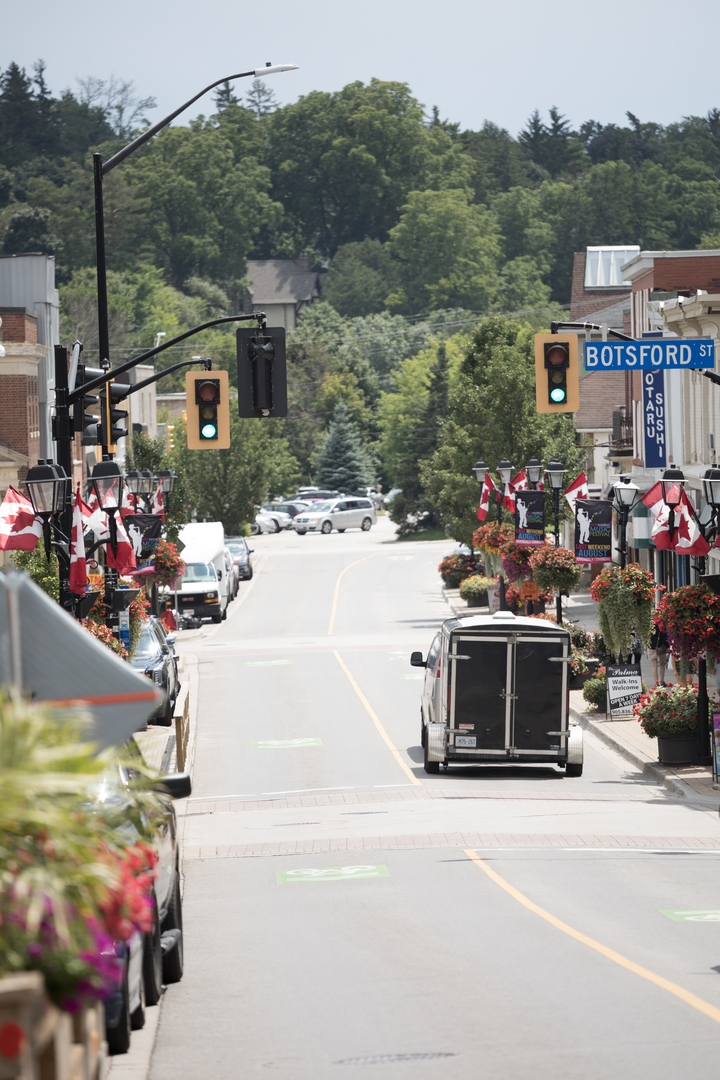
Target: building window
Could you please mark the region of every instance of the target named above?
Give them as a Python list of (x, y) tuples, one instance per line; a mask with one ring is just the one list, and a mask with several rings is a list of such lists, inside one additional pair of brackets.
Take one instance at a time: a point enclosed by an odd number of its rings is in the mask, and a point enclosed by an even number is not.
[(629, 262), (638, 255), (640, 250), (639, 246), (607, 247), (587, 247), (584, 284), (586, 288), (605, 287), (620, 287), (630, 284), (623, 281), (621, 269), (623, 265)]

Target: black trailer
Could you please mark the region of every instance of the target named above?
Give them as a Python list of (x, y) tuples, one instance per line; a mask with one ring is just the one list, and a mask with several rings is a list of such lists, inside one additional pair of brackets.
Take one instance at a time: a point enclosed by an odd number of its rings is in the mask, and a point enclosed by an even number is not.
[(445, 620), (433, 643), (425, 661), (419, 651), (411, 655), (411, 665), (425, 668), (421, 712), (425, 772), (437, 773), (441, 764), (492, 763), (546, 763), (565, 768), (568, 776), (581, 776), (583, 765), (582, 728), (569, 724), (569, 668), (571, 648), (569, 632), (549, 621), (515, 616), (509, 611), (493, 614)]

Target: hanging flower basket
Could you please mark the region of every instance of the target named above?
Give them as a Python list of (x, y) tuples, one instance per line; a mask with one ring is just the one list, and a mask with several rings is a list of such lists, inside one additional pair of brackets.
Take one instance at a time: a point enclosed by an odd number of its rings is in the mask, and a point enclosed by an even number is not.
[(559, 593), (567, 593), (578, 584), (582, 568), (577, 562), (573, 552), (565, 548), (546, 545), (534, 550), (530, 558), (530, 564), (533, 579), (542, 590), (555, 590)]
[(452, 589), (458, 588), (463, 581), (476, 572), (476, 560), (470, 556), (459, 554), (445, 557), (437, 567), (445, 586)]
[(505, 578), (512, 584), (523, 580), (530, 580), (532, 576), (530, 561), (533, 548), (526, 546), (521, 546), (510, 540), (504, 544), (501, 550), (502, 565)]
[(513, 541), (514, 535), (513, 525), (496, 521), (483, 524), (476, 530), (473, 536), (473, 543), (474, 547), (481, 550), (484, 555), (486, 573), (490, 576), (497, 576), (503, 571), (502, 554), (506, 544)]
[(665, 630), (671, 652), (678, 659), (688, 661), (707, 654), (713, 659), (720, 657), (720, 598), (706, 584), (681, 586), (674, 592), (665, 595), (658, 606), (657, 621), (659, 628)]
[(610, 654), (616, 657), (631, 652), (633, 632), (648, 646), (653, 628), (653, 610), (655, 594), (658, 587), (652, 575), (637, 564), (632, 564), (623, 569), (618, 566), (606, 567), (590, 585), (591, 596), (598, 604), (600, 631)]
[(176, 545), (160, 539), (156, 550), (153, 556), (153, 578), (157, 585), (172, 588), (178, 578), (182, 576), (185, 569), (185, 564), (177, 551)]

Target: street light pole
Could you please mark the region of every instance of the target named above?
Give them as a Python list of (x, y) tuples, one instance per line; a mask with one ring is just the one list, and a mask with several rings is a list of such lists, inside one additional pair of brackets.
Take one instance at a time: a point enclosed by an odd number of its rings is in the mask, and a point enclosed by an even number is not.
[[(548, 464), (546, 471), (552, 494), (554, 523), (554, 545), (557, 549), (560, 545), (560, 498), (563, 486), (565, 470), (564, 465), (556, 461)], [(562, 599), (560, 590), (558, 590), (556, 601), (556, 621), (559, 626), (562, 622)]]
[[(514, 467), (507, 458), (503, 458), (497, 466), (497, 472), (503, 485), (503, 490), (498, 493), (498, 522), (500, 523), (502, 519), (502, 511), (505, 489), (512, 478)], [(505, 579), (501, 569), (499, 576), (499, 602), (501, 611), (507, 610), (506, 591)]]
[(631, 482), (630, 476), (624, 474), (615, 485), (613, 506), (619, 518), (620, 540), (618, 551), (620, 555), (620, 568), (625, 569), (627, 561), (627, 549), (626, 538), (628, 521), (630, 512), (635, 505), (639, 496), (639, 488)]

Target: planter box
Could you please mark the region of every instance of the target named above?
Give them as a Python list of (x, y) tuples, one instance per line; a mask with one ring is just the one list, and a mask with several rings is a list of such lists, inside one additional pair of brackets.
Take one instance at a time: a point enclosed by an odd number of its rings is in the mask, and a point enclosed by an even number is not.
[(589, 678), (593, 677), (592, 673), (585, 674), (581, 674), (570, 677), (568, 686), (570, 690), (577, 690), (582, 689)]
[(697, 736), (694, 732), (688, 735), (685, 734), (657, 737), (659, 763), (667, 765), (692, 764), (697, 754)]

